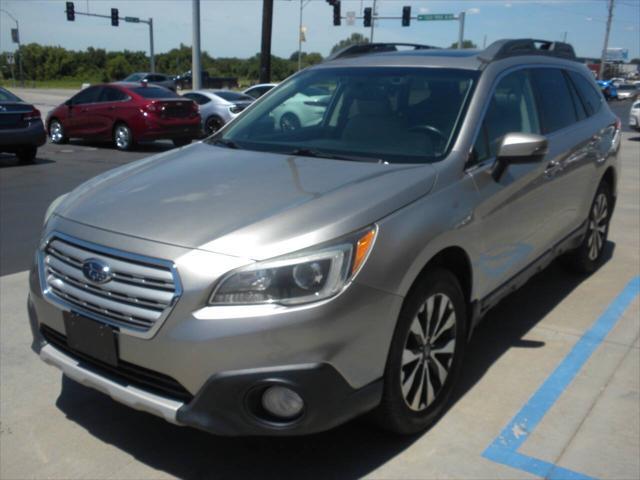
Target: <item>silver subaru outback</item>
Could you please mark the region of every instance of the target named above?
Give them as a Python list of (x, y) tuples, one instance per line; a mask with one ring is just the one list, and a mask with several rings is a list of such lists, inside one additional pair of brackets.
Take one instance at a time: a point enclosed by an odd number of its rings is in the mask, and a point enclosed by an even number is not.
[[(620, 122), (610, 111), (586, 67), (577, 62), (570, 44), (523, 39), (498, 41), (483, 51), (418, 48), (408, 50), (377, 44), (343, 52), (335, 58), (291, 77), (206, 141), (117, 168), (91, 180), (53, 202), (47, 212), (42, 237), (30, 279), (29, 314), (34, 337), (33, 348), (45, 362), (61, 369), (68, 377), (106, 393), (115, 400), (173, 422), (223, 435), (296, 435), (326, 430), (366, 412), (386, 429), (407, 434), (427, 428), (444, 412), (462, 368), (465, 346), (476, 324), (489, 309), (560, 255), (571, 268), (588, 274), (600, 266), (615, 203)], [(315, 93), (314, 101), (299, 107), (306, 121), (283, 127), (273, 113), (290, 98)]]

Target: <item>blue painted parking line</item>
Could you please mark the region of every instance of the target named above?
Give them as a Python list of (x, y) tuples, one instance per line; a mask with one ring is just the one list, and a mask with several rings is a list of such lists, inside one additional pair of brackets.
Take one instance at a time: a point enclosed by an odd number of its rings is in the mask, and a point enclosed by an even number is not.
[(612, 329), (632, 302), (640, 293), (640, 276), (632, 279), (592, 326), (580, 339), (551, 375), (546, 380), (483, 453), (483, 457), (498, 463), (528, 472), (543, 478), (569, 480), (584, 480), (592, 478), (586, 475), (559, 467), (551, 463), (516, 452), (531, 434), (547, 412), (558, 399), (602, 341)]

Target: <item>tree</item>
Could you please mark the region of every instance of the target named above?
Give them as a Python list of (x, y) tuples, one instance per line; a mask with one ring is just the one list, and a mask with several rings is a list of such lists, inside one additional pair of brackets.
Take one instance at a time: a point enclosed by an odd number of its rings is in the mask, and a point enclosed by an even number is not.
[(634, 58), (629, 62), (632, 64), (640, 65), (640, 58)]
[(120, 53), (108, 59), (106, 67), (108, 77), (112, 80), (121, 80), (132, 72), (132, 69), (130, 64), (122, 53)]
[(369, 39), (363, 35), (359, 33), (354, 33), (348, 38), (342, 40), (333, 46), (331, 50), (331, 54), (335, 53), (348, 47), (352, 45), (369, 43)]
[[(463, 40), (463, 49), (476, 49), (477, 45), (470, 40)], [(450, 47), (448, 47), (454, 49), (458, 47), (458, 43), (457, 41), (453, 43), (452, 43)]]

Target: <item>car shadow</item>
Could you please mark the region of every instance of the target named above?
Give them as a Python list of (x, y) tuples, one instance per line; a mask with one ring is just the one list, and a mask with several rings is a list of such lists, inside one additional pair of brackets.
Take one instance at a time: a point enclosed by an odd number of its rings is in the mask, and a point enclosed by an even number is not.
[[(207, 478), (214, 475), (219, 478), (357, 478), (367, 475), (406, 449), (418, 439), (430, 433), (404, 437), (389, 434), (362, 420), (355, 420), (328, 432), (302, 437), (242, 437), (238, 438), (218, 437), (193, 429), (172, 425), (149, 414), (133, 410), (114, 401), (105, 395), (63, 377), (61, 393), (55, 405), (69, 418), (102, 441), (114, 446), (153, 468), (181, 478)], [(454, 392), (454, 402), (461, 399), (496, 361), (511, 348), (542, 348), (545, 342), (525, 340), (524, 336), (578, 286), (586, 277), (569, 273), (555, 261), (551, 266), (531, 279), (528, 283), (489, 312), (477, 330), (470, 344), (461, 380)], [(608, 241), (605, 260), (611, 259), (615, 245)]]
[[(176, 148), (171, 141), (154, 141), (152, 142), (140, 142), (135, 144), (128, 152), (149, 153), (159, 153)], [(70, 140), (66, 145), (71, 146), (106, 149), (117, 151), (112, 142), (83, 140)], [(57, 145), (64, 148), (65, 144)]]
[(46, 164), (55, 163), (55, 161), (37, 156), (32, 163), (25, 164), (21, 163), (16, 155), (10, 154), (0, 154), (0, 168), (23, 167), (29, 167)]
[(632, 137), (628, 138), (629, 141), (638, 142), (640, 142), (640, 136), (635, 136), (637, 137)]

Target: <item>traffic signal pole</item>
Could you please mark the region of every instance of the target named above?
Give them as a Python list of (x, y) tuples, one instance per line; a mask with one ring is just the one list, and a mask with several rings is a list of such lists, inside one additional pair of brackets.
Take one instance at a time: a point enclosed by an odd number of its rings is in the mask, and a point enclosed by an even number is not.
[(66, 2), (66, 8), (65, 12), (67, 15), (67, 21), (75, 21), (75, 16), (77, 15), (110, 19), (113, 26), (119, 26), (119, 21), (122, 20), (128, 23), (143, 23), (149, 25), (150, 43), (150, 72), (155, 72), (154, 48), (153, 29), (153, 21), (152, 17), (147, 20), (141, 19), (137, 17), (120, 17), (119, 14), (118, 9), (111, 9), (111, 15), (107, 15), (76, 11), (73, 2)]
[(271, 46), (272, 28), (273, 6), (273, 0), (263, 0), (262, 34), (261, 45), (261, 55), (260, 70), (259, 74), (260, 78), (260, 83), (269, 83), (271, 80)]

